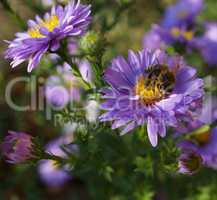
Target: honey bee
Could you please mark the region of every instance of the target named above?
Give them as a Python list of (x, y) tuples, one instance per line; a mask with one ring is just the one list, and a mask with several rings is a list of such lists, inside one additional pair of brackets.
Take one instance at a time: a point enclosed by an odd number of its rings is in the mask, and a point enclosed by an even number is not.
[(167, 66), (160, 64), (154, 64), (156, 65), (149, 66), (145, 71), (147, 74), (145, 85), (147, 87), (153, 87), (157, 86), (159, 89), (163, 91), (167, 94), (167, 93), (171, 93), (173, 89), (175, 82), (175, 77), (173, 73), (173, 72), (170, 71)]

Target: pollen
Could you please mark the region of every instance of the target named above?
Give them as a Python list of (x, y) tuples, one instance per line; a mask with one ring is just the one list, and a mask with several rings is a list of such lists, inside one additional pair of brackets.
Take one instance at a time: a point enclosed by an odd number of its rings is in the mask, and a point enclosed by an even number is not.
[(181, 34), (181, 30), (179, 28), (175, 27), (171, 29), (171, 34), (175, 37), (179, 37)]
[(184, 163), (187, 168), (188, 169), (193, 172), (197, 171), (200, 167), (202, 162), (202, 160), (201, 156), (192, 153), (189, 158), (184, 161)]
[(140, 101), (146, 105), (151, 105), (158, 101), (159, 101), (164, 97), (164, 93), (160, 88), (160, 83), (157, 81), (154, 82), (154, 81), (148, 85), (147, 86), (147, 82), (148, 80), (144, 77), (140, 77), (137, 82), (135, 89), (136, 95), (139, 96)]
[(183, 37), (187, 40), (192, 40), (192, 39), (194, 35), (192, 31), (187, 31), (183, 32), (182, 36), (183, 34)]
[(175, 27), (171, 29), (171, 32), (172, 36), (176, 37), (176, 38), (181, 36), (187, 40), (190, 40), (188, 41), (192, 40), (192, 39), (194, 35), (195, 34), (191, 31), (184, 31), (177, 27)]
[(60, 21), (59, 23), (59, 18), (55, 15), (52, 16), (48, 19), (37, 25), (29, 30), (28, 33), (32, 38), (41, 38), (46, 37), (40, 33), (40, 28), (45, 28), (50, 32), (52, 32), (57, 26), (58, 28)]

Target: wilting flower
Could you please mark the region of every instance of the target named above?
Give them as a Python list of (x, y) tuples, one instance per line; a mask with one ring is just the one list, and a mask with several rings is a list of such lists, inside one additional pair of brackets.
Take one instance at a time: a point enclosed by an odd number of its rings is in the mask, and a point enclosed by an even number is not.
[(171, 126), (176, 127), (182, 119), (189, 120), (193, 117), (195, 112), (201, 105), (201, 99), (203, 95), (203, 81), (196, 77), (196, 70), (193, 68), (186, 65), (181, 57), (170, 57), (163, 52), (159, 50), (152, 52), (144, 49), (143, 51), (136, 53), (129, 51), (129, 55), (127, 60), (121, 56), (120, 56), (113, 60), (110, 67), (105, 71), (104, 80), (111, 86), (102, 91), (105, 102), (101, 104), (101, 108), (109, 111), (100, 117), (101, 121), (113, 121), (112, 129), (124, 126), (124, 128), (121, 135), (130, 131), (136, 127), (147, 123), (147, 130), (150, 141), (153, 146), (157, 146), (158, 136), (164, 137), (166, 134), (166, 126)]
[(185, 24), (189, 24), (189, 25), (194, 23), (195, 17), (199, 14), (203, 7), (203, 0), (178, 0), (176, 4), (174, 5), (169, 6), (166, 11), (165, 14), (164, 18), (161, 24), (163, 28), (164, 28), (168, 29), (176, 26), (178, 27), (182, 25), (183, 23)]
[(19, 132), (9, 131), (2, 144), (1, 145), (1, 150), (3, 155), (7, 158), (7, 162), (14, 164), (21, 163), (30, 159), (34, 157), (33, 154), (33, 147), (32, 136), (29, 135), (25, 133)]
[(200, 168), (202, 164), (203, 161), (200, 155), (197, 153), (193, 151), (185, 151), (180, 155), (178, 163), (179, 172), (183, 174), (192, 175), (197, 172)]
[[(41, 160), (39, 163), (38, 168), (38, 172), (42, 181), (47, 185), (51, 187), (57, 187), (62, 186), (65, 182), (69, 181), (72, 177), (71, 177), (69, 168), (66, 167), (68, 166), (62, 166), (64, 167), (59, 166), (57, 162), (53, 160)], [(55, 140), (54, 140), (47, 144), (46, 149), (46, 153), (64, 158), (66, 158), (67, 157), (65, 152), (63, 151), (62, 147), (63, 145), (67, 145), (71, 142), (70, 137), (61, 137)], [(69, 150), (73, 150), (72, 148)]]
[(213, 23), (206, 23), (205, 26), (205, 32), (202, 36), (198, 37), (195, 38), (193, 42), (194, 42), (195, 47), (200, 51), (206, 63), (207, 63), (210, 65), (216, 65), (217, 63), (217, 58), (215, 54), (215, 53), (217, 50), (217, 23)]
[(27, 32), (17, 33), (14, 40), (9, 42), (9, 46), (6, 52), (6, 58), (14, 60), (11, 63), (12, 69), (23, 62), (28, 60), (28, 72), (31, 72), (33, 68), (37, 66), (40, 61), (41, 57), (48, 51), (54, 52), (59, 49), (61, 40), (67, 37), (73, 36), (74, 37), (80, 36), (84, 34), (90, 22), (90, 6), (81, 5), (80, 2), (71, 1), (65, 8), (61, 7), (62, 6), (53, 7), (50, 13), (46, 13), (43, 20), (36, 15), (36, 21), (30, 20), (28, 22), (29, 29)]

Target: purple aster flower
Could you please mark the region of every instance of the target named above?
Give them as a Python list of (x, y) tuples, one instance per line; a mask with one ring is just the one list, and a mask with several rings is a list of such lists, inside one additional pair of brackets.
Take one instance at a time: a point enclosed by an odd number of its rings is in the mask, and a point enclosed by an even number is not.
[(212, 129), (211, 130), (209, 124), (211, 124), (217, 120), (217, 101), (216, 97), (207, 98), (203, 106), (203, 109), (201, 115), (197, 118), (196, 119), (189, 122), (187, 127), (179, 129), (177, 135), (179, 135), (185, 133), (187, 138), (187, 139), (182, 141), (177, 145), (183, 149), (192, 151), (196, 152), (202, 157), (204, 165), (212, 168), (217, 169), (217, 147), (216, 149), (217, 143), (217, 127)]
[(33, 147), (32, 136), (29, 135), (25, 133), (19, 132), (9, 131), (7, 136), (5, 138), (1, 145), (1, 150), (3, 155), (7, 158), (7, 162), (14, 164), (16, 164), (21, 163), (30, 159), (33, 158), (33, 153), (32, 155)]
[(191, 151), (185, 151), (180, 155), (178, 163), (179, 173), (190, 175), (191, 175), (195, 174), (199, 170), (201, 166), (203, 161), (201, 157), (197, 152)]
[(13, 68), (25, 61), (29, 61), (27, 71), (30, 72), (37, 66), (40, 61), (41, 57), (48, 51), (55, 52), (60, 46), (60, 41), (67, 37), (74, 36), (72, 37), (80, 36), (84, 34), (90, 22), (90, 6), (81, 5), (79, 0), (77, 2), (73, 1), (69, 1), (71, 2), (64, 8), (60, 6), (54, 7), (52, 8), (51, 12), (44, 15), (44, 19), (42, 19), (38, 16), (36, 16), (36, 21), (30, 20), (28, 22), (29, 29), (27, 32), (17, 33), (16, 38), (12, 41), (8, 42), (9, 46), (6, 52), (6, 58), (14, 60), (11, 62), (12, 68)]
[(193, 24), (196, 16), (199, 14), (203, 7), (203, 0), (178, 0), (176, 4), (174, 5), (169, 6), (166, 11), (164, 18), (161, 24), (163, 28), (167, 28), (165, 29), (171, 28), (175, 26), (179, 26), (183, 24), (183, 23), (188, 24)]
[(122, 135), (143, 124), (147, 124), (147, 129), (150, 142), (153, 146), (157, 146), (158, 136), (164, 137), (166, 134), (166, 126), (176, 127), (182, 119), (190, 120), (201, 106), (201, 100), (203, 96), (203, 83), (202, 79), (196, 78), (196, 70), (190, 66), (186, 65), (181, 57), (170, 57), (160, 50), (157, 50), (153, 52), (146, 50), (135, 53), (129, 50), (129, 55), (127, 60), (121, 56), (120, 56), (113, 60), (110, 67), (105, 71), (104, 80), (111, 86), (102, 91), (105, 101), (101, 104), (101, 108), (108, 111), (100, 116), (101, 121), (113, 121), (112, 129), (113, 129), (123, 126), (124, 128), (121, 133)]
[(182, 26), (174, 26), (170, 28), (164, 28), (159, 26), (155, 26), (155, 33), (156, 35), (157, 33), (161, 40), (161, 43), (170, 44), (174, 44), (179, 43), (184, 45), (189, 48), (192, 48), (192, 42), (194, 38), (195, 32), (191, 26), (190, 30), (187, 25), (183, 24)]
[(199, 114), (198, 116), (197, 116), (189, 122), (189, 121), (185, 125), (180, 124), (180, 126), (176, 129), (177, 131), (176, 135), (178, 136), (181, 134), (188, 134), (205, 125), (209, 125), (213, 123), (213, 122), (217, 120), (217, 98), (214, 96), (207, 96), (204, 102), (203, 101), (202, 109)]
[(66, 62), (64, 65), (57, 68), (57, 75), (50, 76), (47, 81), (45, 88), (45, 96), (47, 100), (51, 105), (55, 107), (60, 108), (64, 107), (67, 104), (72, 101), (79, 101), (80, 99), (80, 90), (77, 79), (76, 78), (72, 73), (71, 68)]
[(197, 130), (192, 133), (191, 134), (189, 139), (187, 140), (182, 141), (179, 145), (180, 146), (184, 149), (185, 149), (197, 152), (202, 158), (205, 166), (210, 167), (214, 169), (217, 169), (217, 127), (210, 130), (211, 129), (207, 126), (204, 126)]
[[(62, 186), (65, 182), (69, 181), (72, 177), (70, 174), (69, 169), (65, 166), (61, 167), (53, 160), (41, 160), (39, 163), (38, 168), (38, 172), (41, 179), (45, 184), (51, 187), (58, 187)], [(47, 153), (53, 155), (61, 157), (66, 158), (66, 155), (62, 148), (63, 145), (67, 145), (71, 143), (71, 139), (68, 137), (61, 137), (55, 140), (54, 140), (47, 144), (46, 149)]]
[(190, 49), (192, 48), (192, 43), (194, 38), (195, 32), (194, 20), (198, 13), (199, 13), (203, 6), (203, 1), (201, 0), (179, 0), (176, 4), (169, 7), (166, 11), (165, 17), (160, 26), (155, 25), (152, 29), (150, 33), (148, 33), (147, 38), (148, 42), (147, 43), (144, 39), (144, 44), (150, 45), (150, 44), (154, 45), (155, 44), (161, 47), (165, 47), (165, 44), (174, 44), (178, 43), (183, 45)]
[(152, 26), (150, 31), (146, 33), (143, 39), (143, 47), (149, 49), (153, 50), (160, 49), (165, 49), (166, 45), (161, 36), (159, 32), (159, 28), (158, 25), (154, 25)]
[(195, 38), (193, 42), (194, 42), (194, 46), (200, 51), (206, 63), (210, 65), (217, 65), (217, 58), (215, 54), (215, 53), (217, 50), (217, 23), (213, 23), (215, 22), (211, 23), (206, 23), (205, 26), (205, 34), (200, 37)]

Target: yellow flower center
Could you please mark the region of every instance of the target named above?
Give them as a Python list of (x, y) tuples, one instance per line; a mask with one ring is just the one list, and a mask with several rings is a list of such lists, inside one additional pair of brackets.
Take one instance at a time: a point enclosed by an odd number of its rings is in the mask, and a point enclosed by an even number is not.
[(37, 25), (29, 30), (28, 33), (32, 38), (42, 38), (45, 36), (40, 33), (40, 28), (45, 28), (50, 32), (52, 32), (55, 28), (59, 26), (59, 20), (57, 16), (55, 15), (54, 15), (52, 16), (48, 19)]
[(194, 35), (192, 31), (184, 31), (179, 28), (175, 27), (171, 29), (171, 32), (172, 36), (176, 37), (180, 37), (181, 36), (187, 40), (191, 40), (192, 39)]
[(204, 126), (200, 128), (199, 129), (192, 133), (191, 137), (193, 141), (197, 143), (198, 145), (202, 146), (206, 144), (210, 141), (211, 137), (210, 128), (209, 126)]
[(195, 172), (200, 168), (202, 161), (202, 160), (201, 156), (197, 155), (192, 153), (188, 159), (189, 160), (185, 160), (184, 163), (186, 168), (187, 167), (189, 169), (191, 170), (189, 171)]
[(140, 99), (144, 104), (148, 105), (152, 104), (157, 101), (161, 100), (164, 96), (163, 90), (162, 92), (159, 87), (159, 83), (157, 83), (157, 82), (152, 85), (148, 86), (146, 86), (147, 79), (143, 77), (140, 77), (137, 82), (135, 90), (136, 90), (136, 95), (138, 95)]
[(172, 91), (175, 82), (175, 78), (173, 74), (173, 73), (168, 70), (167, 66), (164, 66), (158, 64), (154, 66), (147, 70), (147, 75), (146, 77), (142, 76), (138, 78), (135, 88), (135, 92), (136, 94), (139, 98), (140, 102), (146, 105), (151, 105), (159, 101), (165, 97), (168, 93)]

